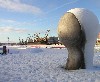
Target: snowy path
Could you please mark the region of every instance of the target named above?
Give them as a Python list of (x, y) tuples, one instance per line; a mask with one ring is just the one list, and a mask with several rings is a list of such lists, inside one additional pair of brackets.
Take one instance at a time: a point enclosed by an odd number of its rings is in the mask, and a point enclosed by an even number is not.
[(66, 61), (67, 55), (66, 56), (67, 50), (65, 49), (54, 49), (36, 48), (30, 48), (26, 49), (10, 49), (10, 53), (12, 53), (13, 54), (4, 55), (0, 55), (0, 82), (100, 82), (100, 52), (96, 53), (95, 52), (94, 61), (94, 66), (97, 66), (98, 68), (95, 67), (94, 69), (88, 70), (83, 69), (79, 70), (71, 71), (67, 71), (60, 67), (64, 65), (65, 65)]

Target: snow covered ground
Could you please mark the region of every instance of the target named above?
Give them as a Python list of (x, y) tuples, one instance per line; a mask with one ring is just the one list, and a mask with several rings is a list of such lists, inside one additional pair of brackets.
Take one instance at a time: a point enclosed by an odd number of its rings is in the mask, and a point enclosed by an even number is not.
[(96, 47), (95, 50), (94, 58), (93, 63), (94, 61), (94, 65), (93, 69), (85, 69), (75, 70), (69, 71), (62, 68), (66, 63), (66, 61), (68, 54), (67, 50), (63, 48), (62, 49), (54, 48), (50, 48), (50, 45), (49, 48), (43, 48), (45, 47), (37, 48), (31, 47), (33, 48), (27, 47), (28, 48), (22, 47), (9, 47), (10, 53), (6, 55), (0, 55), (0, 82), (100, 82), (100, 47)]

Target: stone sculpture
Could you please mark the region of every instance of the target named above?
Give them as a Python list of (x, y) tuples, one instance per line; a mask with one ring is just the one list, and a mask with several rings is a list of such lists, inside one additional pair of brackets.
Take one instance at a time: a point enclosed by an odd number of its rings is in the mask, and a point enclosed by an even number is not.
[(96, 16), (90, 11), (86, 9), (82, 8), (75, 8), (70, 10), (62, 16), (59, 22), (58, 27), (58, 36), (61, 42), (64, 44), (68, 51), (68, 57), (67, 61), (66, 66), (65, 68), (69, 70), (83, 69), (87, 68), (91, 68), (93, 65), (93, 61), (94, 47), (96, 40), (98, 32), (99, 26), (99, 22)]

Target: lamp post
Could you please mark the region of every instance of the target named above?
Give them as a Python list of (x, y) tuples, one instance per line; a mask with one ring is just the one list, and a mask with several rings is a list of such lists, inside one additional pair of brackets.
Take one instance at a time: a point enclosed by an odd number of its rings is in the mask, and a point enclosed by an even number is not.
[(7, 37), (8, 41), (8, 46), (9, 44), (9, 37)]

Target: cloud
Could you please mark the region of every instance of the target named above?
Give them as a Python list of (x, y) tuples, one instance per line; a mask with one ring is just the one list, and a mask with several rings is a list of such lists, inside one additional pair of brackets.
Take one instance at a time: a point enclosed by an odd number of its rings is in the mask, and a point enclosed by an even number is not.
[(24, 33), (30, 31), (24, 28), (16, 28), (12, 27), (8, 26), (10, 27), (0, 27), (0, 32), (5, 33), (13, 32), (22, 33)]
[(9, 23), (15, 23), (17, 21), (12, 20), (0, 19), (0, 22)]
[(59, 9), (66, 6), (67, 5), (73, 4), (79, 1), (80, 0), (75, 0), (65, 3), (64, 4), (57, 7), (53, 9), (46, 12), (46, 14), (50, 13)]
[(30, 5), (22, 3), (21, 2), (20, 0), (0, 0), (0, 7), (13, 11), (20, 12), (25, 12), (34, 14), (38, 14), (42, 13), (41, 9), (35, 6)]
[(8, 19), (0, 19), (0, 23), (5, 24), (3, 25), (14, 26), (12, 27), (17, 26), (25, 26), (27, 25), (30, 26), (28, 25), (33, 26), (35, 25), (35, 22), (19, 22), (14, 20)]

